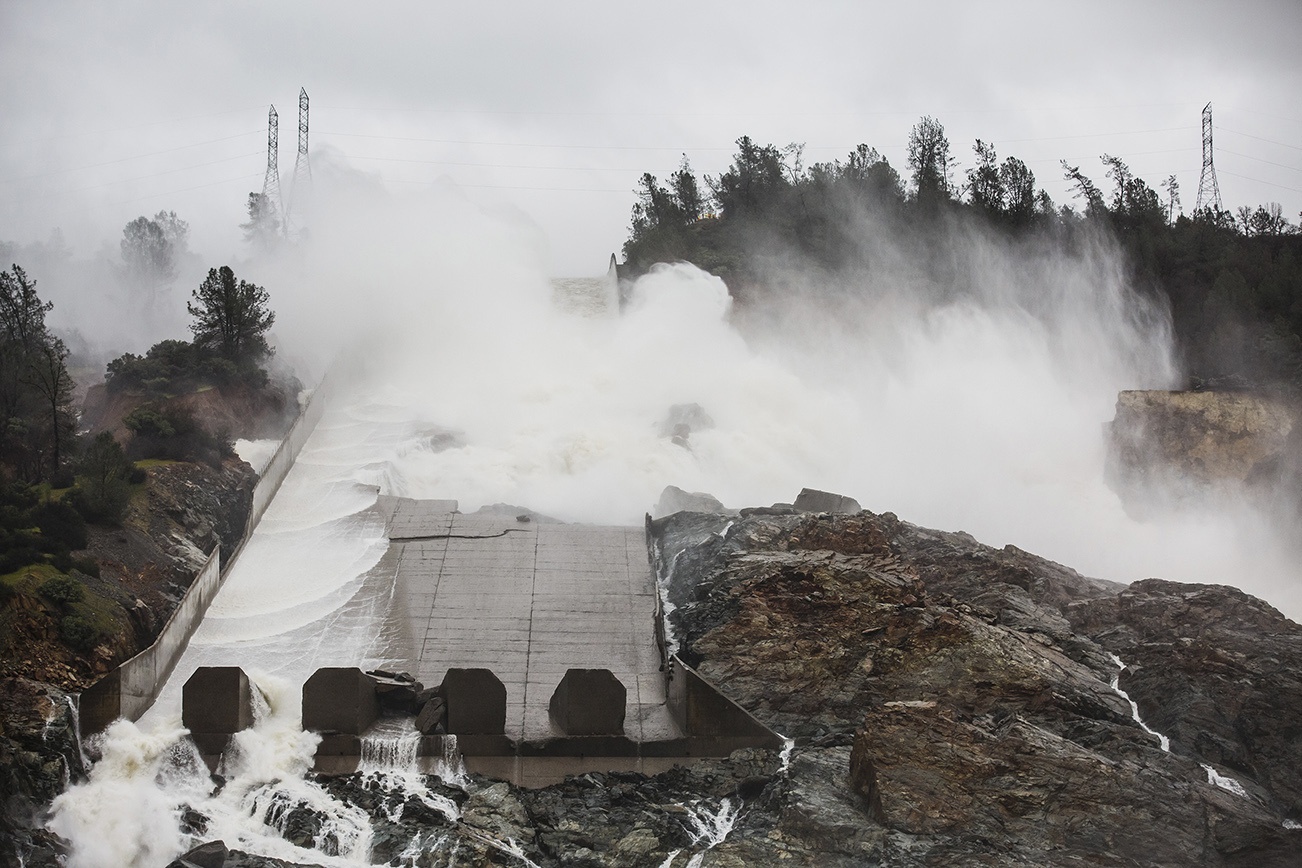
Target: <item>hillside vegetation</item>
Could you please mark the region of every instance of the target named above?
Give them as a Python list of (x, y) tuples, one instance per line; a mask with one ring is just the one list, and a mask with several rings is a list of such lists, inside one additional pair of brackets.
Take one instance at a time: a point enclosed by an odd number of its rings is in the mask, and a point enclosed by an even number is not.
[(658, 262), (689, 261), (724, 278), (740, 304), (761, 304), (774, 294), (789, 292), (793, 271), (818, 293), (852, 292), (864, 275), (891, 273), (907, 286), (928, 286), (955, 300), (970, 290), (969, 258), (959, 255), (978, 238), (1030, 259), (1051, 252), (1071, 257), (1098, 243), (1118, 249), (1130, 284), (1168, 311), (1183, 369), (1194, 387), (1221, 385), (1302, 388), (1302, 235), (1274, 203), (1231, 211), (1207, 208), (1183, 214), (1178, 183), (1172, 175), (1155, 190), (1116, 156), (1101, 155), (1104, 179), (1096, 183), (1081, 166), (1061, 165), (1076, 194), (1071, 205), (1055, 205), (1026, 164), (1014, 156), (1000, 160), (992, 143), (976, 141), (973, 167), (959, 177), (942, 124), (925, 117), (911, 130), (907, 167), (895, 168), (875, 149), (862, 144), (843, 160), (805, 165), (801, 146), (776, 147), (741, 137), (730, 168), (716, 176), (697, 177), (687, 160), (665, 181), (643, 174), (624, 251), (627, 271), (637, 275)]

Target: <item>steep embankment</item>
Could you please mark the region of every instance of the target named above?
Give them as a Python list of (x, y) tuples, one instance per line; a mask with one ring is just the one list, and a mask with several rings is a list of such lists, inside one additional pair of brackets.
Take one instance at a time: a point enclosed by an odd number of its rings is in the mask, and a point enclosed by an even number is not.
[[(246, 463), (231, 457), (218, 467), (186, 462), (147, 462), (145, 482), (137, 485), (120, 527), (88, 527), (88, 546), (77, 556), (96, 565), (92, 573), (76, 569), (68, 576), (79, 592), (76, 600), (54, 601), (40, 591), (50, 566), (27, 567), (6, 583), (15, 590), (0, 610), (0, 793), (0, 866), (16, 865), (17, 853), (28, 852), (27, 865), (42, 853), (54, 853), (52, 839), (39, 828), (42, 810), (67, 782), (83, 773), (77, 747), (75, 718), (69, 698), (153, 642), (214, 546), (233, 552), (243, 537), (256, 475)], [(67, 629), (70, 618), (85, 626), (80, 634)]]
[[(12, 582), (18, 593), (4, 606), (1, 639), (0, 675), (25, 677), (76, 692), (153, 641), (213, 548), (219, 543), (224, 551), (233, 551), (243, 536), (256, 477), (249, 465), (232, 457), (218, 467), (186, 462), (145, 462), (146, 480), (135, 488), (120, 527), (88, 526), (88, 547), (77, 555), (96, 564), (98, 575), (74, 570), (73, 579), (83, 588), (81, 600), (70, 604), (55, 603), (38, 592), (48, 567), (30, 567)], [(87, 640), (72, 645), (60, 623), (74, 609), (95, 631)]]
[(244, 386), (210, 387), (169, 397), (148, 397), (125, 391), (110, 391), (103, 383), (88, 388), (83, 409), (82, 422), (93, 434), (107, 429), (123, 442), (131, 435), (123, 421), (139, 406), (148, 405), (164, 410), (174, 409), (189, 413), (199, 425), (211, 432), (249, 439), (276, 438), (287, 429), (298, 411), (297, 382), (285, 384), (275, 383), (261, 389)]

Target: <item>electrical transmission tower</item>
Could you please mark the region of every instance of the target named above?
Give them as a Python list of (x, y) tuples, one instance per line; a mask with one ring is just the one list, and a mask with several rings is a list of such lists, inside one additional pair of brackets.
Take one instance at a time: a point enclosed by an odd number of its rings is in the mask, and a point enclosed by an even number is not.
[(1222, 211), (1222, 205), (1218, 182), (1213, 160), (1213, 130), (1211, 106), (1209, 102), (1202, 111), (1202, 140), (1203, 162), (1196, 202), (1196, 211), (1200, 212), (1205, 208), (1213, 209), (1217, 212)]
[(268, 143), (267, 164), (262, 195), (263, 209), (274, 208), (279, 211), (281, 192), (278, 168), (278, 116), (273, 104), (269, 109), (268, 122)]
[(298, 206), (298, 211), (302, 212), (302, 206), (311, 185), (311, 174), (309, 154), (309, 98), (304, 87), (299, 97), (298, 146), (294, 175), (291, 189), (290, 208)]

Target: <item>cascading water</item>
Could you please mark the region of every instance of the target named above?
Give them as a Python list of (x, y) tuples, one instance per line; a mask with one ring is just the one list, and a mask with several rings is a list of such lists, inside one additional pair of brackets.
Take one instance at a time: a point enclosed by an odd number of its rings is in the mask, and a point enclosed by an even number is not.
[[(681, 551), (674, 554), (668, 565), (664, 567), (657, 576), (658, 596), (661, 608), (661, 624), (665, 645), (665, 654), (671, 657), (679, 651), (680, 643), (671, 616), (677, 607), (671, 600), (670, 588)], [(657, 542), (656, 562), (661, 563), (661, 557)]]
[[(1120, 673), (1126, 668), (1126, 664), (1115, 654), (1108, 655), (1118, 668), (1118, 673), (1113, 676), (1110, 685), (1115, 692), (1129, 703), (1133, 719), (1145, 732), (1158, 738), (1161, 750), (1170, 753), (1170, 741), (1168, 737), (1150, 728), (1141, 718), (1137, 704), (1119, 685)], [(1201, 768), (1207, 773), (1207, 783), (1241, 797), (1249, 799), (1249, 795), (1240, 782), (1233, 778), (1221, 774), (1209, 764), (1200, 763)]]
[(1238, 780), (1221, 774), (1209, 764), (1201, 763), (1201, 768), (1206, 772), (1208, 783), (1242, 798), (1249, 798), (1249, 794)]
[(447, 734), (442, 737), (443, 743), (443, 754), (436, 764), (433, 773), (450, 786), (466, 789), (470, 783), (463, 757), (459, 748), (457, 735), (453, 734)]
[[(383, 804), (393, 806), (385, 812), (391, 822), (401, 822), (403, 810), (409, 799), (416, 799), (449, 821), (456, 821), (460, 816), (460, 810), (454, 800), (430, 790), (425, 777), (418, 769), (421, 735), (414, 727), (410, 717), (383, 719), (362, 738), (362, 753), (358, 770), (363, 776), (363, 786), (397, 797)], [(463, 764), (451, 777), (438, 773), (448, 765), (446, 739), (451, 739), (451, 751), (456, 752), (454, 735), (445, 738), (445, 756), (435, 773), (445, 784), (463, 789), (468, 783)], [(459, 764), (459, 754), (455, 754)]]
[(790, 770), (791, 760), (795, 745), (795, 739), (783, 736), (783, 747), (779, 756), (779, 774), (785, 778), (788, 774)]
[[(716, 809), (711, 808), (707, 802), (699, 801), (685, 807), (685, 814), (687, 821), (684, 826), (694, 845), (703, 848), (691, 855), (685, 868), (700, 868), (706, 853), (724, 841), (733, 829), (740, 815), (740, 805), (735, 805), (731, 799), (723, 798)], [(669, 868), (682, 850), (675, 850), (669, 854), (662, 864), (661, 868)]]
[(1129, 704), (1133, 720), (1147, 733), (1157, 738), (1161, 749), (1165, 752), (1170, 752), (1170, 741), (1168, 737), (1150, 728), (1142, 719), (1136, 702), (1119, 686), (1120, 673), (1125, 670), (1126, 664), (1115, 654), (1108, 655), (1118, 668), (1118, 672), (1112, 678), (1110, 684), (1111, 689), (1115, 692)]

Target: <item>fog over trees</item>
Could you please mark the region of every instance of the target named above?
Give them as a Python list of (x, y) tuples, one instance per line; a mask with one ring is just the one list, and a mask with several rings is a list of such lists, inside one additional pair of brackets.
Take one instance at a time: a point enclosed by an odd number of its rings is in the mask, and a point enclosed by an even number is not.
[(1074, 190), (1074, 202), (1057, 206), (1041, 187), (1030, 168), (1015, 156), (1000, 157), (995, 143), (978, 139), (973, 146), (975, 164), (959, 182), (945, 131), (938, 120), (923, 116), (910, 132), (905, 178), (876, 149), (862, 144), (842, 159), (804, 166), (800, 146), (777, 147), (741, 137), (729, 169), (697, 180), (686, 157), (666, 185), (650, 174), (642, 175), (624, 253), (630, 270), (636, 274), (661, 261), (690, 261), (723, 277), (742, 303), (758, 304), (775, 289), (766, 278), (776, 260), (793, 261), (813, 274), (837, 274), (841, 279), (825, 281), (825, 292), (842, 292), (875, 263), (870, 233), (887, 233), (920, 254), (911, 265), (925, 272), (931, 284), (962, 294), (962, 276), (955, 273), (952, 254), (965, 232), (979, 231), (1007, 245), (1050, 245), (1067, 252), (1101, 238), (1118, 245), (1132, 284), (1170, 310), (1179, 352), (1193, 385), (1216, 383), (1302, 389), (1302, 235), (1276, 202), (1224, 211), (1207, 207), (1185, 214), (1174, 175), (1162, 181), (1159, 193), (1115, 155), (1101, 154), (1099, 169), (1062, 162), (1062, 171)]

